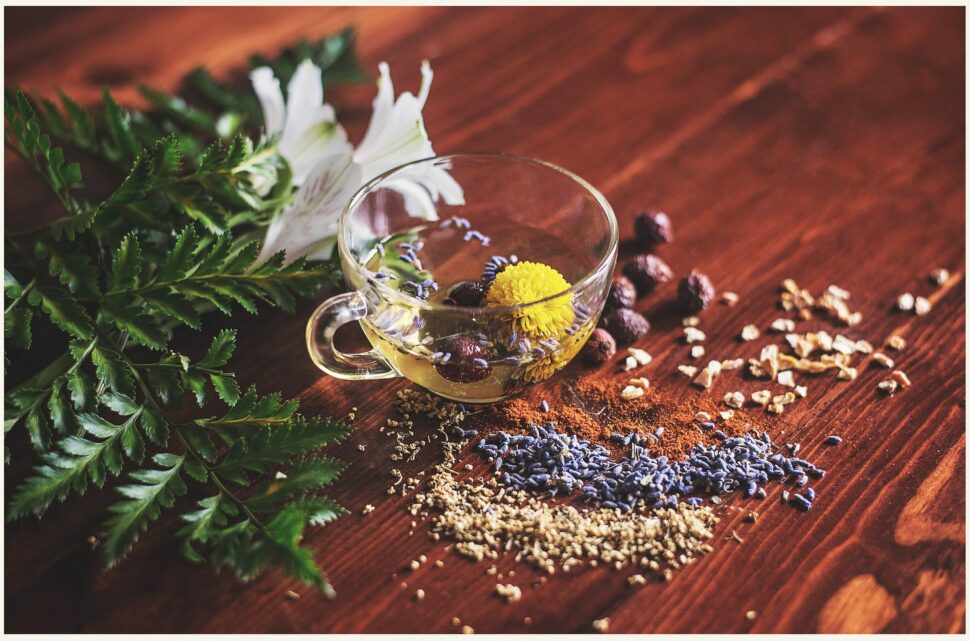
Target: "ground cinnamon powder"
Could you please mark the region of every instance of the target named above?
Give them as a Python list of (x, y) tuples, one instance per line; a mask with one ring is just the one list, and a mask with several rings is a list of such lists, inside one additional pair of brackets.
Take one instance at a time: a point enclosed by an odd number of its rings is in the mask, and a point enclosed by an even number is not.
[[(728, 408), (709, 395), (700, 395), (689, 402), (674, 400), (652, 388), (638, 400), (621, 400), (620, 393), (630, 375), (605, 378), (601, 372), (565, 379), (557, 385), (544, 387), (538, 399), (534, 393), (506, 401), (487, 410), (476, 417), (475, 428), (483, 435), (500, 430), (520, 433), (531, 424), (542, 425), (553, 421), (559, 431), (601, 444), (618, 453), (626, 449), (610, 440), (612, 434), (645, 433), (664, 428), (659, 438), (649, 449), (652, 456), (667, 456), (674, 460), (684, 459), (692, 447), (699, 442), (710, 444), (716, 442), (715, 429), (730, 435), (741, 435), (751, 429), (764, 430), (763, 421), (736, 409), (732, 418), (724, 422), (718, 415)], [(694, 416), (700, 411), (708, 412), (716, 426), (713, 430), (702, 428)], [(540, 408), (541, 400), (545, 400), (550, 408), (546, 412)]]

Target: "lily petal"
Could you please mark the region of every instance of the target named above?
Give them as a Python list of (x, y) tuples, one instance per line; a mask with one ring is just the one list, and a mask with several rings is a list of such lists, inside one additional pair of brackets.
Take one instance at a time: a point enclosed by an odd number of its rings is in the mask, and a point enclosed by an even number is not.
[(250, 77), (254, 90), (260, 102), (264, 118), (265, 130), (267, 137), (275, 136), (283, 131), (285, 119), (285, 105), (279, 81), (274, 75), (271, 69), (266, 66), (255, 68), (251, 73)]

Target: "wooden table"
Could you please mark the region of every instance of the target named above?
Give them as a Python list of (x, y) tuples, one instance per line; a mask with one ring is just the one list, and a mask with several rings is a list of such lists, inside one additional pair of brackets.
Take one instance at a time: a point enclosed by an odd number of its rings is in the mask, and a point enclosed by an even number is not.
[[(357, 405), (356, 433), (333, 453), (352, 463), (333, 493), (353, 514), (306, 536), (340, 595), (332, 602), (272, 573), (248, 585), (181, 560), (171, 534), (178, 525), (170, 518), (151, 531), (122, 565), (107, 573), (85, 539), (99, 528), (106, 499), (96, 493), (50, 510), (42, 522), (27, 521), (6, 527), (6, 631), (161, 632), (445, 632), (455, 615), (479, 632), (591, 631), (592, 620), (609, 616), (613, 632), (959, 632), (965, 628), (964, 9), (456, 9), (438, 8), (136, 9), (7, 10), (6, 80), (48, 95), (59, 85), (82, 101), (95, 101), (101, 84), (111, 85), (120, 101), (136, 101), (132, 80), (172, 90), (192, 67), (204, 63), (218, 75), (240, 69), (251, 51), (271, 52), (301, 36), (318, 36), (351, 23), (360, 27), (359, 49), (368, 69), (389, 60), (398, 88), (416, 88), (420, 60), (431, 59), (436, 75), (425, 118), (437, 151), (503, 149), (560, 163), (596, 184), (614, 205), (627, 238), (638, 209), (663, 208), (676, 222), (676, 240), (662, 254), (679, 274), (696, 267), (742, 299), (736, 307), (716, 306), (704, 314), (708, 353), (739, 354), (738, 331), (749, 322), (764, 328), (776, 315), (777, 286), (786, 276), (817, 293), (833, 282), (849, 290), (865, 321), (846, 333), (878, 344), (895, 331), (909, 342), (896, 363), (912, 377), (913, 387), (889, 399), (875, 390), (885, 373), (870, 365), (850, 384), (827, 378), (811, 382), (811, 397), (774, 421), (772, 431), (806, 443), (807, 453), (829, 471), (813, 511), (803, 515), (780, 503), (775, 485), (755, 525), (741, 523), (752, 502), (727, 501), (746, 510), (724, 509), (713, 552), (671, 579), (631, 590), (623, 573), (601, 568), (553, 578), (538, 591), (528, 587), (535, 575), (507, 559), (498, 569), (515, 571), (525, 593), (520, 603), (507, 605), (493, 594), (496, 577), (430, 542), (421, 524), (410, 537), (410, 519), (399, 496), (386, 496), (389, 440), (377, 431), (401, 382), (347, 383), (320, 377), (303, 349), (302, 329), (309, 303), (295, 316), (270, 313), (231, 321), (241, 332), (235, 367), (243, 382), (301, 397), (304, 411), (342, 416)], [(698, 394), (674, 369), (687, 359), (670, 306), (670, 285), (639, 305), (656, 326), (643, 345), (658, 357), (650, 373), (656, 393), (673, 402), (688, 402)], [(5, 200), (10, 225), (47, 210), (49, 197), (8, 161)], [(366, 125), (373, 88), (339, 88), (328, 94), (356, 141)], [(926, 318), (891, 311), (902, 291), (928, 295), (934, 307)], [(422, 553), (446, 563), (407, 574), (407, 563)], [(936, 266), (951, 270), (951, 281), (936, 289), (926, 276)], [(822, 448), (820, 441), (834, 431), (846, 439), (839, 448)], [(5, 476), (9, 488), (24, 470), (15, 464)], [(744, 536), (742, 545), (724, 538), (734, 528)], [(304, 594), (297, 602), (283, 597), (289, 588)], [(428, 593), (421, 603), (411, 597), (416, 586)]]

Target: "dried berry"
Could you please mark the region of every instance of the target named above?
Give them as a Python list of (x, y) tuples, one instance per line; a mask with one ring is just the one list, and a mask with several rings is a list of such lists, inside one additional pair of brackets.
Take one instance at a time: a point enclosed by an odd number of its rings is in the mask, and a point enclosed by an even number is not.
[(667, 214), (662, 212), (643, 212), (635, 218), (635, 233), (638, 241), (642, 248), (648, 250), (659, 244), (673, 242), (672, 224)]
[(607, 296), (605, 307), (608, 312), (619, 308), (630, 308), (634, 305), (637, 295), (637, 290), (633, 282), (623, 275), (615, 275), (612, 282), (610, 290)]
[(491, 367), (487, 361), (488, 351), (480, 342), (470, 336), (456, 336), (447, 340), (441, 347), (441, 351), (437, 354), (435, 368), (441, 376), (451, 381), (459, 383), (470, 383), (485, 379), (491, 372)]
[(623, 273), (635, 286), (639, 295), (643, 296), (653, 291), (657, 285), (670, 281), (674, 275), (667, 263), (657, 256), (650, 254), (641, 254), (633, 258), (623, 266)]
[(582, 350), (582, 354), (585, 360), (592, 364), (601, 364), (611, 359), (616, 353), (616, 343), (613, 337), (607, 330), (597, 328), (593, 331)]
[(477, 307), (481, 305), (484, 291), (483, 285), (478, 281), (462, 281), (453, 286), (448, 292), (448, 294), (443, 303), (449, 305), (453, 305), (467, 307)]
[(680, 281), (678, 289), (678, 299), (682, 309), (687, 314), (695, 314), (706, 308), (715, 297), (715, 289), (708, 277), (695, 270)]
[(609, 314), (605, 321), (605, 326), (619, 344), (631, 344), (650, 330), (650, 325), (646, 318), (637, 312), (624, 308), (620, 308)]

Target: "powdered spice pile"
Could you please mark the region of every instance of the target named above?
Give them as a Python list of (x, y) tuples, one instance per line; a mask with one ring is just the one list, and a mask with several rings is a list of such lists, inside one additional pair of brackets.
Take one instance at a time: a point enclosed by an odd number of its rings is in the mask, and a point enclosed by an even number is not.
[[(683, 459), (696, 443), (713, 444), (718, 441), (713, 434), (717, 429), (729, 436), (740, 436), (752, 429), (765, 430), (764, 419), (751, 417), (738, 411), (726, 422), (718, 416), (725, 408), (712, 398), (699, 397), (690, 402), (665, 400), (654, 392), (633, 400), (622, 400), (620, 394), (629, 376), (612, 377), (594, 373), (565, 380), (553, 389), (543, 390), (549, 411), (542, 411), (541, 400), (523, 397), (512, 399), (493, 407), (476, 417), (475, 427), (482, 436), (500, 430), (525, 430), (529, 424), (541, 425), (552, 421), (561, 432), (575, 434), (578, 438), (601, 444), (614, 451), (620, 447), (609, 438), (614, 434), (655, 433), (662, 428), (657, 441), (651, 444), (650, 451), (652, 456), (666, 456), (674, 460)], [(699, 412), (707, 412), (716, 428), (705, 428), (696, 417)]]

